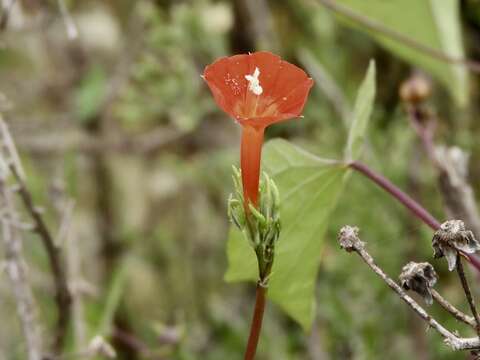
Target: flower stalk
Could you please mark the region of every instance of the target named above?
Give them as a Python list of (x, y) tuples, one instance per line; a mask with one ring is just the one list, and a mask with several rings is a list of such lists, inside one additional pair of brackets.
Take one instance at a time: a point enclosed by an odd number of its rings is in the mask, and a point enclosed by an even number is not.
[(233, 170), (233, 179), (235, 187), (235, 193), (230, 196), (228, 207), (228, 213), (232, 223), (239, 228), (250, 245), (255, 252), (257, 258), (258, 268), (258, 278), (256, 290), (256, 298), (254, 312), (251, 324), (250, 332), (245, 354), (245, 360), (250, 360), (254, 359), (262, 325), (264, 310), (269, 279), (274, 262), (275, 246), (280, 234), (279, 203), (279, 192), (273, 180), (264, 172), (257, 191), (259, 196), (256, 208), (250, 201), (247, 208), (246, 201), (241, 181), (243, 173), (234, 167)]
[(251, 324), (249, 337), (245, 353), (244, 360), (253, 360), (255, 356), (258, 344), (262, 326), (264, 311), (265, 307), (267, 287), (266, 287), (259, 281), (256, 288), (256, 298), (254, 312)]

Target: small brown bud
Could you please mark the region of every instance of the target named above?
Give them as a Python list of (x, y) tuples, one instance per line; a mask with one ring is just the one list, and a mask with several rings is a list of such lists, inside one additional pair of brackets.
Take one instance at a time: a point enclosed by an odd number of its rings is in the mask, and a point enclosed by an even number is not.
[(448, 263), (448, 267), (450, 271), (454, 270), (456, 266), (457, 252), (461, 251), (468, 254), (474, 253), (480, 249), (480, 245), (470, 230), (466, 230), (464, 222), (461, 220), (450, 220), (441, 224), (440, 228), (435, 233), (432, 239), (432, 244), (434, 251), (434, 257), (437, 258), (446, 257)]
[(358, 236), (359, 228), (346, 225), (346, 226), (342, 227), (339, 233), (338, 237), (339, 243), (342, 249), (346, 250), (348, 252), (356, 251), (364, 247), (365, 243), (360, 240)]
[(438, 277), (432, 265), (427, 262), (420, 263), (410, 262), (403, 267), (399, 278), (402, 288), (406, 290), (411, 290), (422, 296), (422, 297), (428, 305), (432, 304), (433, 300), (431, 292), (431, 288), (435, 285)]
[(414, 75), (402, 83), (400, 87), (399, 94), (402, 101), (409, 103), (419, 103), (425, 101), (431, 94), (431, 85), (429, 81), (424, 77), (420, 75)]

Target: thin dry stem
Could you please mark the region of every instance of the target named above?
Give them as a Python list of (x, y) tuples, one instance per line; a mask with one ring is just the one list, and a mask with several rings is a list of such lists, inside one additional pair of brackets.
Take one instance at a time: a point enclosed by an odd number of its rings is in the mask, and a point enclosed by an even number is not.
[(461, 281), (462, 286), (466, 296), (466, 298), (470, 308), (476, 324), (476, 330), (480, 339), (480, 319), (475, 305), (471, 291), (466, 278), (462, 263), (462, 258), (459, 251), (457, 253), (457, 259), (456, 263), (457, 267), (457, 272)]
[(0, 123), (1, 149), (5, 159), (6, 164), (16, 183), (16, 192), (20, 197), (27, 211), (34, 223), (34, 227), (33, 231), (38, 234), (42, 242), (47, 253), (54, 281), (56, 293), (55, 297), (58, 313), (56, 336), (54, 346), (57, 353), (62, 349), (67, 332), (70, 319), (70, 313), (71, 297), (67, 282), (65, 269), (63, 267), (61, 259), (61, 251), (55, 244), (54, 240), (43, 218), (42, 213), (34, 204), (32, 196), (26, 185), (24, 172), (22, 168), (20, 160), (7, 126), (4, 121), (0, 118)]
[(427, 155), (438, 172), (439, 187), (445, 204), (447, 214), (449, 218), (463, 219), (467, 225), (474, 233), (478, 237), (480, 237), (480, 214), (476, 202), (474, 191), (468, 180), (468, 156), (461, 149), (454, 147), (449, 148), (436, 146), (433, 139), (437, 120), (434, 112), (424, 108), (422, 104), (407, 104), (406, 111), (411, 125), (418, 136)]
[(472, 317), (467, 315), (458, 309), (449, 302), (444, 298), (435, 290), (431, 288), (431, 293), (434, 300), (447, 311), (458, 320), (466, 324), (475, 329), (476, 327), (475, 319)]
[(27, 279), (28, 270), (22, 252), (22, 240), (17, 229), (11, 224), (11, 220), (15, 217), (14, 205), (9, 191), (5, 182), (5, 178), (0, 179), (0, 196), (2, 208), (2, 215), (0, 220), (2, 228), (2, 238), (5, 249), (5, 268), (13, 289), (16, 302), (18, 315), (21, 323), (22, 329), (26, 342), (27, 355), (29, 360), (40, 360), (42, 357), (42, 341), (40, 335), (39, 326), (37, 322), (37, 310), (31, 287)]
[(357, 237), (358, 228), (346, 226), (341, 229), (339, 237), (342, 247), (349, 252), (355, 251), (371, 269), (406, 303), (412, 310), (432, 328), (438, 332), (443, 337), (446, 344), (454, 350), (471, 350), (480, 348), (480, 338), (460, 338), (455, 335), (445, 328), (426, 312), (414, 299), (407, 295), (403, 289), (393, 280), (377, 265), (372, 257), (365, 248), (364, 243)]

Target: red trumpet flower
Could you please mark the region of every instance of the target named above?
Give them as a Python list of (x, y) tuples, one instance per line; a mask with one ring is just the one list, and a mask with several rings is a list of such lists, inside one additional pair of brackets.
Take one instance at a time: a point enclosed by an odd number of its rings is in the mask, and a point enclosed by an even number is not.
[(242, 126), (241, 159), (242, 178), (244, 197), (246, 202), (250, 201), (254, 206), (258, 206), (258, 195), (261, 153), (265, 128), (271, 124), (300, 116), (306, 101), (309, 91), (313, 84), (313, 80), (301, 69), (294, 65), (282, 60), (277, 56), (269, 52), (257, 52), (250, 54), (244, 54), (221, 58), (205, 68), (203, 76), (220, 108), (232, 117)]

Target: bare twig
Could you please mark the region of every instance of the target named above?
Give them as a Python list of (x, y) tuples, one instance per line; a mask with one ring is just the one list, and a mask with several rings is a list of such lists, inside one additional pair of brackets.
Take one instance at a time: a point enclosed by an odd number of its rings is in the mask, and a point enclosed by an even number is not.
[(438, 170), (439, 186), (449, 218), (456, 218), (463, 219), (467, 225), (479, 239), (480, 237), (480, 214), (476, 202), (474, 191), (468, 180), (468, 156), (458, 147), (445, 148), (441, 147), (436, 147), (436, 156), (443, 161), (438, 161), (439, 166)]
[(349, 252), (356, 252), (369, 267), (405, 302), (412, 310), (432, 328), (436, 330), (444, 339), (445, 343), (454, 350), (471, 350), (480, 348), (480, 338), (459, 338), (441, 325), (422, 308), (414, 299), (407, 295), (403, 289), (393, 280), (377, 265), (372, 257), (365, 248), (365, 243), (361, 241), (358, 235), (358, 228), (349, 226), (344, 226), (339, 233), (339, 241), (342, 248)]
[(6, 173), (0, 174), (0, 199), (3, 210), (0, 222), (2, 227), (2, 238), (5, 249), (5, 268), (11, 283), (15, 297), (17, 309), (26, 343), (27, 352), (29, 360), (40, 360), (42, 357), (42, 343), (36, 317), (37, 312), (33, 295), (29, 284), (27, 280), (27, 268), (22, 253), (22, 241), (16, 228), (11, 225), (11, 221), (14, 217), (13, 202), (11, 198), (11, 194), (6, 184)]
[(61, 253), (59, 248), (55, 246), (54, 240), (42, 216), (41, 212), (34, 204), (32, 196), (27, 187), (25, 182), (22, 168), (6, 123), (0, 118), (0, 135), (2, 144), (1, 149), (7, 159), (7, 165), (18, 187), (17, 192), (21, 199), (27, 211), (31, 217), (35, 225), (34, 230), (41, 239), (47, 253), (51, 269), (54, 279), (56, 294), (55, 298), (57, 305), (58, 312), (57, 333), (54, 346), (58, 352), (63, 346), (64, 341), (67, 332), (70, 319), (70, 313), (71, 297), (66, 278), (66, 275), (61, 262)]
[(457, 272), (461, 281), (462, 286), (464, 290), (467, 300), (473, 316), (475, 320), (477, 333), (480, 340), (480, 320), (471, 292), (468, 282), (465, 275), (462, 263), (460, 252), (457, 252), (457, 259), (456, 263), (457, 267)]
[(465, 314), (461, 311), (455, 307), (438, 293), (435, 289), (431, 289), (431, 293), (434, 300), (441, 306), (458, 320), (474, 328), (475, 330), (476, 326), (475, 319), (472, 317)]
[(419, 42), (386, 26), (379, 22), (371, 19), (334, 0), (316, 0), (321, 4), (334, 12), (343, 16), (361, 25), (369, 30), (383, 35), (391, 39), (431, 57), (440, 61), (451, 64), (464, 66), (474, 73), (480, 73), (480, 63), (470, 59), (455, 57)]
[(468, 155), (463, 152), (459, 147), (451, 147), (451, 148), (436, 146), (434, 140), (434, 131), (438, 121), (434, 112), (426, 107), (421, 103), (411, 103), (406, 105), (406, 111), (411, 125), (414, 130), (421, 141), (423, 147), (430, 160), (438, 172), (439, 187), (442, 195), (449, 218), (463, 219), (467, 225), (474, 233), (476, 237), (480, 237), (480, 214), (477, 207), (474, 192), (468, 180)]

